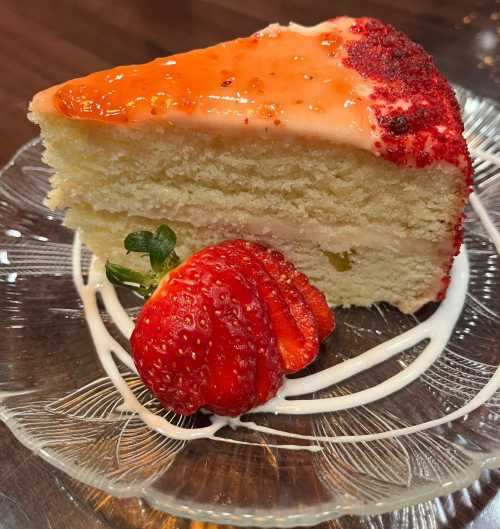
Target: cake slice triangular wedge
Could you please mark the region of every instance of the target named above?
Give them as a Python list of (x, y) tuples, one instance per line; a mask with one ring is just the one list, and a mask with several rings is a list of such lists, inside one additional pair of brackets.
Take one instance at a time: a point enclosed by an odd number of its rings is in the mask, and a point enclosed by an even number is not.
[(394, 28), (375, 19), (339, 17), (312, 27), (272, 25), (249, 37), (159, 59), (143, 65), (120, 66), (63, 83), (36, 94), (30, 106), (30, 118), (40, 125), (45, 148), (44, 160), (55, 170), (48, 206), (66, 209), (65, 225), (81, 231), (83, 241), (101, 259), (124, 260), (122, 241), (127, 232), (167, 223), (177, 232), (181, 253), (187, 255), (208, 244), (239, 237), (275, 247), (313, 280), (333, 304), (367, 306), (384, 300), (409, 313), (444, 294), (451, 262), (461, 243), (462, 213), (471, 182), (472, 167), (462, 135), (463, 127), (452, 90), (424, 50)]

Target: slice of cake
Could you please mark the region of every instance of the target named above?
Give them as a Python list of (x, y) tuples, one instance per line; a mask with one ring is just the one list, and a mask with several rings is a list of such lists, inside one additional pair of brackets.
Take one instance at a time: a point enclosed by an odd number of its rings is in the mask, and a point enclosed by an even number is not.
[(65, 224), (81, 231), (83, 241), (102, 259), (123, 260), (122, 240), (127, 233), (166, 223), (178, 232), (181, 253), (188, 255), (202, 247), (224, 239), (241, 237), (276, 247), (309, 276), (333, 304), (366, 306), (384, 300), (410, 313), (429, 301), (439, 299), (445, 290), (451, 262), (460, 245), (462, 214), (471, 181), (471, 166), (462, 134), (463, 126), (452, 90), (433, 64), (431, 57), (403, 34), (376, 19), (340, 17), (312, 27), (272, 25), (254, 35), (204, 49), (157, 59), (147, 64), (118, 67), (60, 84), (37, 94), (31, 104), (30, 118), (40, 125), (46, 149), (44, 159), (55, 171), (47, 204), (52, 208), (67, 208)]

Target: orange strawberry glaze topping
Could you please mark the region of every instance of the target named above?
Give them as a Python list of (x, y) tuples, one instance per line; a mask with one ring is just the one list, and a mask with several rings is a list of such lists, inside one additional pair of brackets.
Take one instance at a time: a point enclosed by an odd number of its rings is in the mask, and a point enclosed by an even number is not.
[(130, 124), (158, 120), (193, 127), (222, 129), (229, 126), (238, 131), (255, 128), (265, 131), (325, 139), (369, 150), (399, 165), (422, 167), (444, 161), (461, 168), (470, 185), (472, 169), (462, 132), (463, 128), (457, 103), (450, 87), (423, 49), (394, 28), (375, 19), (339, 17), (310, 28), (293, 25), (286, 27), (273, 25), (250, 37), (237, 39), (208, 48), (157, 59), (147, 64), (118, 67), (79, 78), (41, 92), (33, 99), (32, 110), (36, 112), (58, 112), (70, 118), (91, 120), (117, 124)]
[(359, 137), (366, 147), (372, 144), (372, 128), (369, 98), (358, 93), (359, 86), (366, 86), (366, 81), (353, 69), (347, 68), (341, 63), (345, 53), (343, 35), (352, 40), (358, 37), (346, 31), (331, 27), (333, 31), (309, 35), (291, 31), (261, 32), (247, 38), (242, 38), (208, 48), (158, 59), (143, 65), (121, 66), (67, 82), (59, 87), (54, 96), (54, 106), (68, 117), (119, 123), (130, 123), (158, 117), (173, 118), (179, 114), (212, 119), (235, 120), (241, 124), (263, 124), (267, 127), (301, 123), (312, 130), (335, 126), (346, 127)]

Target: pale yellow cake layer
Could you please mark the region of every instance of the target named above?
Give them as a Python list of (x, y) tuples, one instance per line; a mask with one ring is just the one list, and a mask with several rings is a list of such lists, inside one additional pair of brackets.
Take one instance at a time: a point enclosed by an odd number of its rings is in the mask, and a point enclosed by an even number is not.
[[(282, 251), (296, 266), (310, 277), (313, 283), (325, 293), (329, 302), (336, 305), (353, 305), (368, 306), (377, 301), (386, 301), (406, 312), (412, 312), (425, 303), (433, 299), (436, 293), (441, 287), (441, 272), (444, 258), (436, 253), (428, 252), (424, 254), (402, 253), (394, 249), (377, 249), (361, 247), (350, 253), (335, 253), (323, 251), (319, 246), (311, 242), (300, 244), (274, 237), (270, 234), (263, 236), (249, 234), (247, 238), (272, 246)], [(66, 226), (81, 230), (82, 240), (95, 254), (138, 269), (146, 269), (149, 265), (148, 260), (135, 254), (126, 255), (123, 246), (123, 239), (129, 232), (144, 229), (154, 231), (159, 221), (146, 218), (99, 212), (86, 208), (73, 208), (67, 213)], [(177, 251), (182, 258), (206, 246), (239, 235), (231, 231), (219, 232), (206, 228), (201, 228), (166, 218), (160, 220), (174, 229), (178, 237)]]
[(225, 223), (228, 212), (238, 217), (255, 219), (265, 215), (293, 226), (300, 226), (308, 220), (338, 231), (345, 226), (357, 226), (366, 231), (378, 226), (390, 226), (392, 232), (405, 239), (409, 237), (434, 241), (443, 240), (451, 231), (462, 206), (465, 185), (463, 175), (454, 167), (446, 165), (418, 170), (402, 168), (364, 151), (349, 147), (317, 142), (298, 141), (292, 138), (264, 139), (245, 135), (233, 138), (176, 129), (167, 125), (113, 126), (51, 115), (38, 118), (47, 150), (44, 160), (56, 170), (49, 205), (59, 208), (87, 202), (95, 208), (161, 219), (167, 210), (171, 218), (188, 218), (195, 224), (204, 224), (203, 212), (210, 212), (211, 222)]
[[(465, 184), (463, 174), (456, 168), (446, 164), (423, 169), (401, 168), (368, 152), (351, 147), (294, 137), (266, 138), (259, 134), (219, 135), (207, 132), (175, 128), (166, 122), (136, 126), (108, 125), (50, 114), (31, 116), (41, 127), (46, 148), (45, 161), (56, 170), (48, 203), (52, 208), (69, 208), (67, 225), (84, 230), (84, 241), (103, 259), (111, 255), (116, 258), (121, 238), (132, 229), (152, 229), (161, 221), (167, 221), (177, 230), (184, 255), (209, 243), (232, 237), (244, 237), (278, 247), (324, 291), (332, 302), (339, 304), (367, 305), (385, 300), (407, 311), (412, 311), (436, 297), (450, 260), (455, 226), (462, 210)], [(349, 253), (349, 269), (341, 272), (333, 265)]]

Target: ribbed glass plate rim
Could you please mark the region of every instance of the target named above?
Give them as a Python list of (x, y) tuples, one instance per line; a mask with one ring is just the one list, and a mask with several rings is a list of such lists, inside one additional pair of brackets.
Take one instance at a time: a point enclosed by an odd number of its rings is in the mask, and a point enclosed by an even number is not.
[[(221, 512), (209, 504), (181, 502), (172, 496), (154, 491), (149, 487), (116, 490), (99, 479), (82, 476), (77, 466), (61, 458), (49, 448), (40, 445), (32, 438), (28, 436), (8, 408), (0, 403), (0, 418), (20, 442), (50, 464), (71, 476), (79, 475), (77, 479), (88, 485), (99, 489), (111, 495), (119, 497), (142, 497), (154, 508), (176, 516), (194, 519), (199, 521), (240, 526), (278, 527), (311, 526), (346, 515), (375, 515), (400, 509), (407, 506), (431, 500), (439, 496), (447, 495), (471, 485), (484, 469), (494, 469), (500, 466), (500, 445), (496, 451), (486, 453), (466, 452), (474, 463), (469, 466), (467, 474), (460, 479), (410, 489), (402, 495), (383, 502), (347, 505), (334, 502), (328, 502), (310, 509), (303, 509), (299, 512), (293, 508), (284, 509), (277, 513), (262, 509), (255, 509), (250, 512), (241, 508), (225, 508)], [(486, 105), (500, 113), (500, 105), (493, 100), (477, 96), (468, 90), (458, 86), (454, 86), (457, 97), (462, 106), (469, 102)], [(0, 172), (0, 187), (4, 172), (13, 165), (21, 154), (41, 142), (40, 138), (34, 138), (19, 149)], [(498, 153), (494, 150), (487, 159), (493, 162), (499, 170)], [(500, 134), (500, 128), (496, 127), (493, 133)]]

